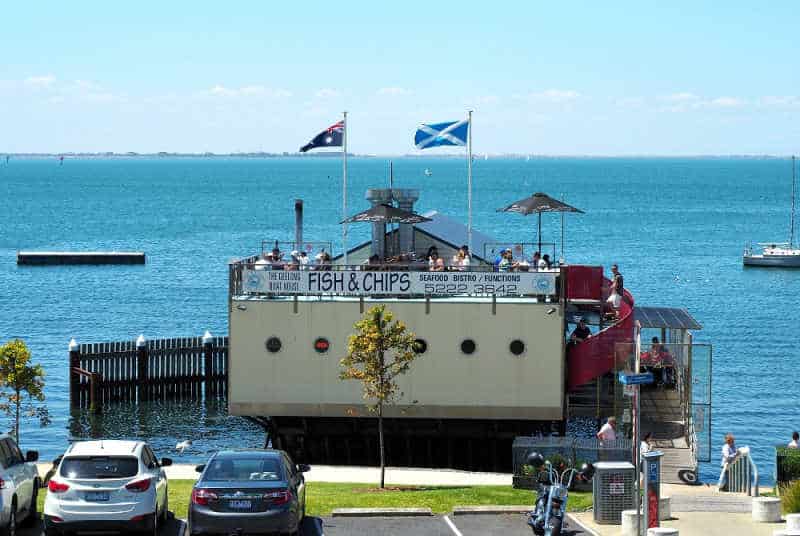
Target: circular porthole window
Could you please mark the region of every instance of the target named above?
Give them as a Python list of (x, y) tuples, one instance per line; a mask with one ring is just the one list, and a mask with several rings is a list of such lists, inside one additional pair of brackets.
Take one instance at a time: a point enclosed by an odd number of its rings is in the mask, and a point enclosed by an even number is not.
[(423, 339), (417, 338), (419, 339), (415, 339), (413, 347), (416, 354), (424, 354), (427, 350), (428, 346), (427, 342)]
[(525, 345), (523, 341), (519, 340), (513, 340), (509, 345), (509, 350), (513, 355), (518, 356), (522, 355), (525, 351)]
[(464, 339), (460, 345), (462, 353), (469, 355), (474, 353), (476, 349), (476, 344), (474, 340), (470, 339)]
[(265, 345), (266, 349), (271, 353), (276, 353), (281, 350), (282, 344), (278, 337), (273, 336), (267, 339)]
[(318, 353), (322, 354), (327, 353), (330, 348), (330, 344), (329, 340), (323, 337), (318, 337), (314, 342), (314, 350)]

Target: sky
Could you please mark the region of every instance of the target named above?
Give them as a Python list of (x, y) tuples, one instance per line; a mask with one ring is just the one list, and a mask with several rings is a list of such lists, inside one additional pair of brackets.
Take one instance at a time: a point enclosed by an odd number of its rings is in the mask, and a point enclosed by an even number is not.
[(473, 151), (479, 154), (620, 155), (787, 154), (800, 152), (800, 49), (797, 2), (777, 0), (765, 3), (740, 1), (497, 2), (380, 2), (148, 1), (113, 3), (86, 0), (79, 2), (8, 2), (3, 8), (0, 38), (0, 152), (205, 152), (294, 151), (348, 110), (349, 151), (364, 154), (414, 154), (413, 137), (417, 124), (461, 119), (473, 109)]

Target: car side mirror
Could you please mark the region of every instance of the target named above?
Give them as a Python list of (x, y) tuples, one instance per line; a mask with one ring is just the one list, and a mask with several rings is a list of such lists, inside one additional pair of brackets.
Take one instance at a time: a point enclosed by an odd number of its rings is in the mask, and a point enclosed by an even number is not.
[(38, 451), (28, 451), (26, 452), (25, 461), (28, 462), (37, 462), (39, 458), (39, 454)]
[(195, 470), (197, 473), (201, 473), (205, 470), (206, 466), (205, 464), (202, 464), (195, 466)]
[(173, 460), (170, 458), (165, 457), (161, 459), (160, 463), (161, 467), (165, 467), (170, 466), (173, 464)]
[(303, 473), (307, 472), (311, 470), (311, 467), (307, 464), (298, 464), (297, 467), (298, 472)]

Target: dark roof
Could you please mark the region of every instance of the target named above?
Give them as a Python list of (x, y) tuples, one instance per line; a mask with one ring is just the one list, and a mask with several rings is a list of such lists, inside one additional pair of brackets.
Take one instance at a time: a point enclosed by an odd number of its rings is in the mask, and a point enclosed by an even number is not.
[(693, 330), (699, 330), (703, 327), (690, 315), (686, 309), (661, 307), (644, 307), (636, 306), (634, 309), (634, 316), (635, 320), (640, 322), (642, 328), (663, 328)]
[[(462, 223), (434, 210), (423, 213), (422, 216), (431, 220), (414, 225), (416, 230), (425, 234), (456, 249), (463, 245), (467, 244), (467, 226)], [(472, 233), (472, 256), (482, 261), (490, 262), (496, 252), (492, 249), (484, 254), (485, 246), (498, 245), (497, 240), (473, 228)], [(360, 249), (369, 245), (372, 241), (366, 241), (348, 250), (348, 255)], [(340, 253), (331, 259), (336, 261), (344, 256)], [(398, 230), (387, 231), (387, 237), (392, 236)], [(485, 254), (489, 259), (484, 258)]]

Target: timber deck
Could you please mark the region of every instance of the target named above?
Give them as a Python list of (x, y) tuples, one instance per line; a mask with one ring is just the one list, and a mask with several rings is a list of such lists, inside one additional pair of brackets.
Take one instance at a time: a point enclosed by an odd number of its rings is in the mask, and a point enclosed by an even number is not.
[(697, 468), (694, 464), (691, 450), (685, 439), (685, 424), (678, 392), (674, 390), (660, 388), (642, 389), (641, 395), (642, 427), (642, 433), (652, 432), (654, 437), (654, 448), (663, 452), (661, 472), (662, 482), (673, 484), (686, 484), (679, 476), (686, 471), (695, 472)]

